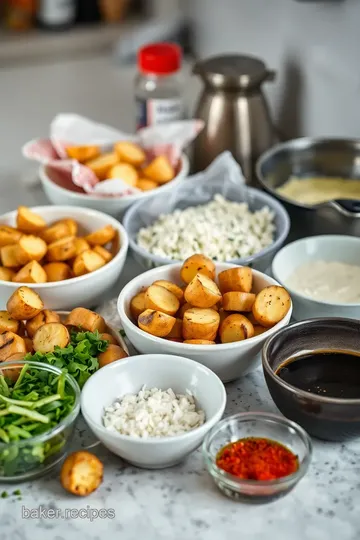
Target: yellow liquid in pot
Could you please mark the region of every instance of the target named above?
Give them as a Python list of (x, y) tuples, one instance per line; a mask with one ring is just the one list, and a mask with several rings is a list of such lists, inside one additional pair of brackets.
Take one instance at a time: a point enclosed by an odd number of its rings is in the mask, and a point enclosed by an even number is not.
[(308, 205), (314, 205), (336, 199), (351, 199), (360, 200), (360, 179), (352, 179), (329, 177), (313, 177), (301, 178), (293, 176), (283, 185), (276, 191), (281, 195), (296, 202)]

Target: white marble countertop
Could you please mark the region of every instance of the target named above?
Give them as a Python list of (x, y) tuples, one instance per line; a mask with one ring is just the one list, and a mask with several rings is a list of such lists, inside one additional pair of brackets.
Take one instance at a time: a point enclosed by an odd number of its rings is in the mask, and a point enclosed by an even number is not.
[[(0, 540), (101, 540), (105, 537), (137, 540), (142, 537), (148, 540), (221, 540), (227, 538), (293, 540), (358, 540), (360, 536), (360, 442), (337, 444), (314, 441), (313, 459), (307, 475), (291, 493), (276, 502), (260, 506), (245, 505), (226, 499), (214, 486), (203, 465), (200, 449), (193, 453), (182, 465), (163, 471), (145, 471), (129, 466), (100, 446), (95, 446), (93, 451), (103, 459), (105, 466), (104, 482), (95, 493), (84, 499), (75, 498), (64, 492), (59, 483), (57, 471), (47, 477), (19, 485), (0, 485), (0, 493), (7, 490), (9, 497), (0, 500)], [(131, 86), (134, 68), (115, 68), (107, 58), (97, 58), (22, 68), (0, 70), (0, 138), (1, 142), (0, 183), (0, 213), (11, 210), (21, 203), (30, 205), (45, 203), (45, 198), (38, 189), (25, 189), (22, 182), (23, 177), (34, 173), (34, 169), (21, 159), (19, 148), (28, 139), (46, 134), (50, 120), (57, 112), (75, 112), (131, 130), (133, 121)], [(228, 399), (226, 414), (252, 410), (275, 411), (260, 370), (240, 380), (227, 385)], [(84, 515), (102, 508), (115, 514), (113, 518), (63, 518), (66, 509), (84, 509)], [(73, 448), (86, 447), (94, 441), (80, 421)], [(130, 256), (117, 288), (141, 271)], [(60, 518), (45, 517), (48, 508), (60, 511)], [(17, 488), (21, 489), (21, 497), (12, 494)], [(31, 511), (39, 517), (24, 517)], [(188, 92), (193, 92), (194, 86), (189, 85)]]

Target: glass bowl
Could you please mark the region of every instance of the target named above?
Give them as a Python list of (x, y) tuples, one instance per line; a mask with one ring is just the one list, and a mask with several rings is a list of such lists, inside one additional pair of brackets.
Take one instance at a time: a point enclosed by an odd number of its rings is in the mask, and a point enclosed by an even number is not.
[[(308, 468), (311, 459), (312, 449), (311, 439), (303, 429), (295, 423), (275, 414), (259, 412), (252, 413), (240, 413), (226, 418), (220, 422), (209, 432), (204, 440), (202, 448), (204, 459), (209, 472), (218, 488), (227, 496), (236, 500), (253, 503), (265, 503), (284, 496), (291, 491), (305, 474)], [(216, 457), (218, 453), (225, 445), (248, 437), (256, 437), (267, 438), (281, 443), (298, 456), (299, 462), (299, 468), (295, 473), (275, 480), (263, 481), (241, 479), (226, 472), (216, 465)]]
[[(57, 425), (51, 429), (37, 436), (9, 443), (0, 442), (0, 482), (8, 483), (29, 480), (47, 473), (57, 465), (64, 457), (69, 447), (77, 418), (80, 411), (80, 389), (74, 378), (70, 374), (65, 374), (65, 384), (69, 393), (73, 393), (75, 400), (74, 406), (70, 413)], [(33, 371), (46, 372), (61, 376), (63, 372), (57, 367), (39, 362), (18, 360), (20, 361), (2, 362), (0, 369), (0, 376), (7, 370), (6, 376), (9, 376), (11, 371), (21, 369), (25, 364), (29, 364), (29, 369)]]

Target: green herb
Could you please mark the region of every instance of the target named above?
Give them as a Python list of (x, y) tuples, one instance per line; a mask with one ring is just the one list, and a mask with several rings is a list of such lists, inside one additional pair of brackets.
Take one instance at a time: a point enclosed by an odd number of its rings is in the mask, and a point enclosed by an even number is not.
[(16, 496), (21, 496), (21, 494), (22, 494), (20, 489), (17, 489), (13, 491), (13, 495)]
[(122, 337), (126, 337), (126, 334), (124, 330), (122, 329), (120, 329), (119, 332)]
[(4, 491), (1, 493), (1, 498), (8, 498), (9, 494), (8, 496), (8, 492)]
[[(81, 388), (92, 374), (99, 369), (98, 357), (101, 353), (107, 350), (109, 342), (102, 339), (98, 331), (92, 332), (72, 332), (70, 344), (64, 348), (55, 348), (54, 352), (44, 354), (39, 352), (26, 355), (25, 360), (44, 362), (55, 366), (72, 375), (76, 380)], [(57, 393), (62, 395), (62, 381), (58, 386)]]

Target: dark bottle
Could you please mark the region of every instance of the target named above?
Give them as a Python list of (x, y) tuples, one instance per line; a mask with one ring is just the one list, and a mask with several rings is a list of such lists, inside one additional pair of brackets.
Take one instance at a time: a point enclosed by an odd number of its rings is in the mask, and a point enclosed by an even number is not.
[(40, 0), (37, 15), (38, 24), (44, 29), (58, 31), (68, 29), (74, 25), (76, 16), (76, 0)]
[(77, 0), (77, 6), (76, 21), (81, 24), (85, 24), (94, 23), (100, 21), (100, 13), (99, 9), (98, 0)]

